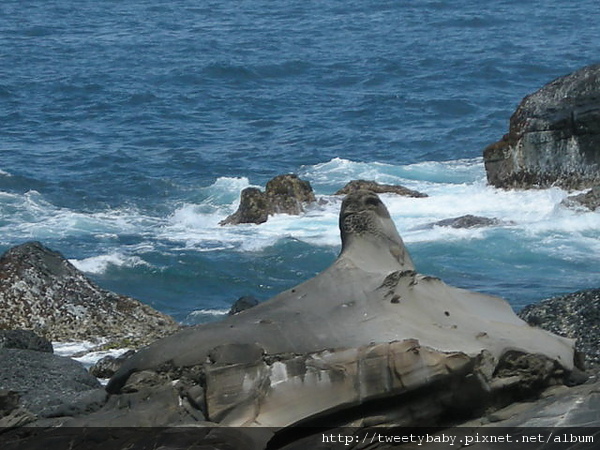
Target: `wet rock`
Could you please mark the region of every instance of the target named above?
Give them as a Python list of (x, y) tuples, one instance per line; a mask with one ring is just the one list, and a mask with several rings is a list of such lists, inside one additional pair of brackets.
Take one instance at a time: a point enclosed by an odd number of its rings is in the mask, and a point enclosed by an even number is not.
[(246, 310), (259, 304), (259, 301), (255, 297), (251, 296), (243, 296), (238, 299), (232, 306), (227, 315), (234, 315), (245, 310)]
[(316, 202), (315, 195), (309, 182), (301, 179), (296, 175), (292, 174), (287, 175), (280, 175), (272, 179), (266, 185), (265, 193), (270, 202), (271, 214), (283, 213), (293, 215), (298, 215), (304, 212), (304, 205)]
[(470, 215), (465, 215), (460, 217), (445, 219), (428, 225), (428, 229), (435, 226), (441, 227), (460, 228), (474, 228), (504, 225), (507, 224), (499, 219)]
[(117, 370), (121, 367), (125, 360), (132, 356), (136, 352), (133, 350), (129, 350), (117, 357), (109, 355), (106, 356), (97, 361), (89, 370), (90, 374), (94, 376), (94, 377), (106, 379), (112, 377)]
[(348, 183), (341, 189), (337, 191), (334, 195), (345, 195), (360, 190), (368, 190), (377, 194), (390, 193), (410, 197), (421, 198), (428, 197), (428, 195), (414, 190), (412, 190), (400, 185), (393, 185), (381, 184), (374, 181), (360, 180), (353, 180)]
[(528, 323), (566, 337), (576, 340), (576, 349), (585, 355), (585, 361), (589, 366), (600, 368), (600, 289), (592, 289), (544, 300), (538, 303), (527, 306), (519, 312), (519, 316)]
[(316, 200), (310, 183), (293, 174), (276, 176), (267, 183), (265, 193), (257, 188), (245, 188), (241, 194), (240, 204), (237, 211), (219, 223), (221, 225), (251, 223), (259, 224), (267, 221), (270, 215), (283, 213), (293, 215), (298, 215), (302, 213), (306, 204), (314, 203)]
[(562, 202), (564, 206), (575, 209), (581, 209), (581, 208), (593, 211), (597, 210), (600, 206), (600, 186), (595, 186), (590, 190), (585, 193), (580, 194), (568, 197)]
[(53, 353), (53, 347), (51, 342), (29, 330), (0, 330), (0, 348), (6, 348), (21, 349)]
[(29, 242), (8, 250), (0, 259), (0, 328), (32, 330), (37, 334), (53, 341), (96, 340), (103, 338), (119, 340), (127, 339), (132, 344), (144, 344), (174, 332), (179, 327), (173, 319), (136, 300), (101, 289), (89, 280), (59, 253), (48, 249), (38, 242)]
[(219, 223), (222, 225), (232, 224), (251, 223), (259, 224), (267, 221), (271, 210), (269, 201), (265, 193), (259, 189), (250, 187), (251, 188), (245, 188), (241, 193), (240, 204), (237, 211)]
[(484, 158), (488, 181), (491, 185), (501, 188), (524, 188), (558, 186), (568, 189), (582, 189), (600, 184), (600, 63), (580, 69), (569, 75), (556, 79), (536, 92), (524, 98), (510, 120), (509, 132), (499, 141), (487, 147), (484, 151)]

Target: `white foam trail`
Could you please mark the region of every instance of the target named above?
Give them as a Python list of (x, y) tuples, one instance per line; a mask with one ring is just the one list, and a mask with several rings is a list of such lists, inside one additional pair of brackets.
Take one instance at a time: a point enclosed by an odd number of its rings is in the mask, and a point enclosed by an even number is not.
[(3, 176), (8, 177), (12, 176), (9, 172), (3, 171), (5, 170), (0, 169), (0, 176)]
[(190, 313), (189, 316), (195, 317), (202, 316), (216, 316), (218, 317), (228, 315), (229, 311), (229, 309), (198, 309), (200, 310), (195, 310)]
[(138, 256), (126, 256), (118, 252), (113, 252), (113, 253), (91, 257), (79, 260), (75, 259), (68, 260), (78, 269), (84, 272), (94, 274), (104, 274), (110, 266), (119, 267), (134, 267), (143, 265), (146, 266), (151, 266)]

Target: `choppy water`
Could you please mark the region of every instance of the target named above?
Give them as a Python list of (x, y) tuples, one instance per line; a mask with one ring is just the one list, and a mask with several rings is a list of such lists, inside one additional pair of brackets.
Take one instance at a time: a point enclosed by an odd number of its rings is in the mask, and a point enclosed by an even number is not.
[[(510, 115), (522, 97), (553, 79), (598, 61), (600, 26), (596, 2), (537, 1), (451, 2), (242, 0), (238, 2), (132, 0), (128, 1), (6, 0), (0, 4), (0, 251), (32, 238), (62, 252), (102, 286), (138, 298), (190, 324), (221, 316), (238, 296), (252, 294), (263, 300), (316, 274), (332, 262), (339, 251), (337, 216), (341, 200), (330, 195), (352, 178), (402, 184), (430, 194), (426, 200), (383, 196), (420, 272), (439, 276), (450, 284), (502, 295), (517, 308), (544, 297), (600, 285), (600, 214), (569, 211), (559, 205), (567, 193), (557, 189), (506, 193), (486, 186), (481, 150), (506, 132)], [(218, 222), (236, 209), (241, 188), (264, 185), (273, 175), (294, 172), (311, 182), (318, 196), (328, 201), (298, 218), (280, 215), (259, 226), (219, 227)], [(510, 225), (472, 230), (424, 228), (427, 223), (465, 213), (500, 218)]]

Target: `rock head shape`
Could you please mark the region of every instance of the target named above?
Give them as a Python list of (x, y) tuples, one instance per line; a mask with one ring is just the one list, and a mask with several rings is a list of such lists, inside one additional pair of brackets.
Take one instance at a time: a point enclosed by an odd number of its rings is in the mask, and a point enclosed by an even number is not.
[[(342, 249), (336, 261), (319, 275), (252, 308), (218, 322), (186, 329), (144, 348), (127, 361), (108, 383), (109, 392), (118, 393), (133, 372), (167, 370), (194, 367), (202, 371), (205, 414), (209, 420), (226, 425), (283, 427), (346, 410), (369, 401), (398, 396), (420, 389), (419, 406), (405, 402), (396, 402), (402, 417), (396, 423), (412, 425), (457, 403), (464, 394), (457, 386), (475, 384), (479, 386), (477, 402), (496, 389), (506, 389), (522, 379), (522, 375), (511, 376), (503, 369), (501, 380), (494, 376), (506, 355), (521, 362), (519, 355), (528, 355), (545, 367), (536, 377), (543, 379), (573, 369), (573, 342), (528, 325), (516, 316), (503, 299), (448, 286), (439, 279), (418, 274), (386, 208), (377, 195), (369, 191), (357, 191), (344, 198), (340, 214)], [(451, 383), (452, 388), (438, 389), (443, 382)]]

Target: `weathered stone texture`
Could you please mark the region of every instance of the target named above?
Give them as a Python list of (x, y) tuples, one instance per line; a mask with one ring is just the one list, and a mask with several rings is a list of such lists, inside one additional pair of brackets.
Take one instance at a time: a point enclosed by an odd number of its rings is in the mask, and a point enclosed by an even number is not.
[(491, 185), (502, 188), (524, 188), (558, 186), (568, 189), (581, 189), (600, 184), (600, 64), (583, 68), (569, 75), (556, 79), (536, 92), (524, 98), (510, 120), (509, 132), (499, 141), (487, 147), (484, 151), (484, 157), (488, 180)]
[(94, 341), (104, 338), (112, 340), (126, 340), (129, 345), (140, 345), (170, 334), (179, 328), (173, 319), (131, 298), (103, 290), (89, 280), (60, 254), (45, 247), (38, 242), (28, 242), (7, 251), (0, 259), (0, 329), (22, 329), (31, 330), (48, 339), (55, 341), (90, 340)]

